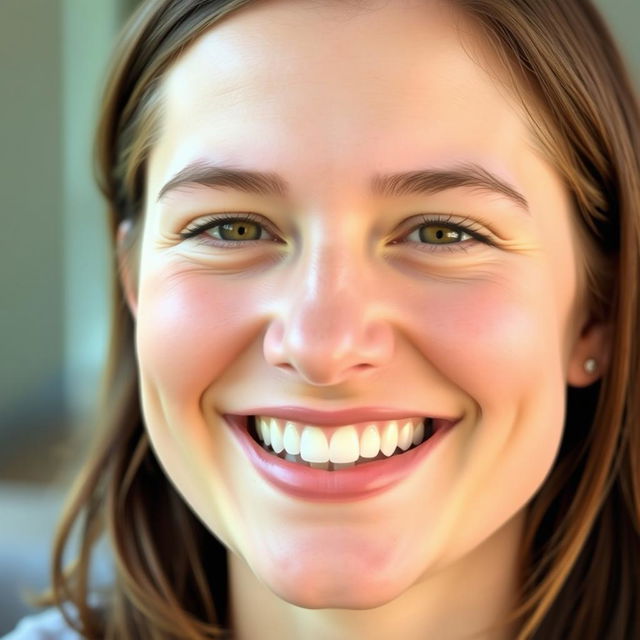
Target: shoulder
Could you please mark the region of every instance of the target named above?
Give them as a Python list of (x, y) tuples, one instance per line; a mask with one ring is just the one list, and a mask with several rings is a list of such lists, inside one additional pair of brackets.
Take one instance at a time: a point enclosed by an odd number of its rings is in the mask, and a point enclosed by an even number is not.
[(0, 640), (81, 640), (81, 636), (76, 631), (69, 627), (59, 609), (55, 608), (51, 608), (37, 614), (23, 618), (18, 624), (14, 630)]

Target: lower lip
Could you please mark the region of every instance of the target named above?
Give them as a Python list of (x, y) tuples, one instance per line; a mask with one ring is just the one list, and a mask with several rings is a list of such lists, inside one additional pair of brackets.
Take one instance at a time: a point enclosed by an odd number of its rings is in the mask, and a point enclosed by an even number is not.
[(398, 484), (415, 470), (453, 427), (453, 422), (437, 430), (428, 440), (411, 450), (385, 459), (335, 471), (317, 469), (301, 464), (287, 461), (267, 452), (250, 436), (247, 425), (248, 416), (223, 415), (245, 453), (261, 476), (268, 482), (283, 492), (293, 497), (307, 500), (341, 502), (370, 498)]

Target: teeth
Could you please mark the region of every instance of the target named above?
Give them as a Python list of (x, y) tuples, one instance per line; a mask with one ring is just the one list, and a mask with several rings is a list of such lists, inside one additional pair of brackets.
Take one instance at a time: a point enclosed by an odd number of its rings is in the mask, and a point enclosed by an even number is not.
[(381, 444), (380, 448), (383, 454), (389, 457), (394, 453), (398, 445), (398, 429), (396, 421), (391, 421), (384, 430), (381, 436)]
[(360, 442), (360, 456), (366, 458), (374, 458), (380, 453), (380, 434), (376, 426), (370, 423), (365, 429), (362, 434)]
[(414, 429), (412, 424), (409, 420), (402, 427), (399, 432), (398, 437), (398, 446), (404, 451), (408, 450), (412, 444), (413, 434)]
[(348, 426), (337, 430), (332, 436), (329, 447), (329, 458), (331, 462), (338, 463), (354, 463), (360, 456), (360, 449), (358, 435), (354, 426)]
[[(424, 421), (420, 421), (420, 422), (414, 430), (413, 437), (412, 441), (413, 445), (417, 445), (421, 443), (424, 438)], [(430, 421), (432, 419), (427, 419)]]
[(270, 433), (270, 428), (267, 423), (267, 421), (262, 418), (258, 419), (259, 434), (262, 440), (265, 444), (269, 445), (271, 444)]
[[(383, 456), (389, 457), (396, 452), (406, 451), (414, 445), (420, 444), (425, 438), (425, 421), (419, 418), (347, 426), (330, 429), (262, 416), (256, 416), (256, 433), (267, 451), (271, 450), (284, 459), (293, 462), (305, 462), (315, 468), (335, 470), (352, 466), (371, 459), (379, 459)], [(427, 419), (427, 436), (431, 435), (432, 419)]]
[(300, 454), (300, 436), (296, 427), (292, 422), (287, 422), (285, 428), (283, 442), (287, 453), (295, 455)]
[(355, 466), (355, 462), (350, 462), (352, 463), (333, 463), (333, 470), (338, 470), (348, 468)]
[(275, 419), (272, 419), (270, 426), (270, 434), (271, 446), (276, 453), (281, 453), (284, 449), (283, 435), (281, 430)]
[(329, 461), (329, 446), (325, 435), (320, 427), (305, 426), (300, 441), (300, 455), (302, 459), (308, 462), (319, 463), (324, 463)]

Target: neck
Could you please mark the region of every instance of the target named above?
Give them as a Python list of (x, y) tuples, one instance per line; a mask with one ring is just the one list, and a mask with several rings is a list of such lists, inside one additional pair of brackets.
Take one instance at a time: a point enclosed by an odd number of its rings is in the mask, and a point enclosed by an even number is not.
[(305, 609), (291, 604), (279, 598), (258, 580), (242, 558), (229, 552), (229, 570), (232, 626), (235, 640), (302, 638), (306, 640), (325, 640), (329, 638), (348, 638), (352, 640), (386, 640), (392, 636), (409, 640), (423, 640), (429, 638), (452, 640), (512, 640), (515, 636), (513, 628), (489, 629), (508, 615), (519, 586), (517, 561), (524, 517), (522, 511), (479, 546), (433, 575), (427, 569), (420, 579), (395, 599), (377, 608), (364, 610), (334, 609)]

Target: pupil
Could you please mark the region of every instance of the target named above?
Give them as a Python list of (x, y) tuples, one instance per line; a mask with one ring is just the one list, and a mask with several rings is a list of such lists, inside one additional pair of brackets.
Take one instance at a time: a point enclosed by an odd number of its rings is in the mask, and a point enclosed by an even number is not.
[(444, 236), (444, 232), (441, 230), (440, 230), (436, 232), (436, 235), (437, 239), (442, 239)]
[(221, 231), (222, 239), (233, 240), (243, 239), (245, 236), (250, 239), (249, 236), (251, 236), (250, 227), (244, 223), (232, 222), (221, 225)]

